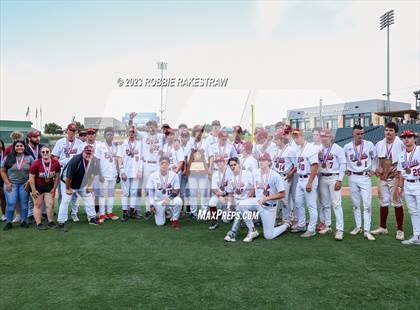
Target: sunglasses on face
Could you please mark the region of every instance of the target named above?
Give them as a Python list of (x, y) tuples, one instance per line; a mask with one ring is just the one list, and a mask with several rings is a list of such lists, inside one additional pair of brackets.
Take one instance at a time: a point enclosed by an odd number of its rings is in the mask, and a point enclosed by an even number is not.
[(76, 132), (76, 130), (70, 129), (67, 130), (71, 132)]
[(44, 150), (46, 151), (41, 151), (41, 154), (48, 154), (51, 152), (48, 150)]

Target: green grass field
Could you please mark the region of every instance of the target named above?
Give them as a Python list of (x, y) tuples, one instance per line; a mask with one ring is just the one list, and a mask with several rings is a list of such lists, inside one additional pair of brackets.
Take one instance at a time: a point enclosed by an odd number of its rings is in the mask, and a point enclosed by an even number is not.
[[(1, 264), (0, 291), (0, 309), (200, 309), (204, 308), (215, 309), (257, 308), (266, 309), (420, 309), (420, 248), (403, 246), (395, 240), (394, 211), (390, 210), (390, 234), (370, 243), (361, 236), (351, 236), (347, 233), (353, 228), (353, 216), (349, 201), (345, 198), (345, 238), (343, 242), (335, 242), (332, 234), (304, 240), (295, 234), (288, 233), (270, 242), (260, 237), (249, 245), (240, 241), (233, 244), (224, 242), (223, 238), (230, 226), (222, 224), (216, 231), (209, 231), (205, 222), (193, 222), (182, 220), (183, 228), (176, 232), (168, 225), (158, 228), (151, 222), (140, 221), (106, 223), (99, 227), (90, 226), (84, 221), (69, 225), (70, 232), (24, 230), (17, 227), (8, 232), (0, 231)], [(405, 230), (407, 238), (412, 233), (408, 212), (405, 216)], [(378, 225), (378, 204), (375, 199), (373, 229)], [(239, 238), (245, 237), (246, 229), (240, 229)]]

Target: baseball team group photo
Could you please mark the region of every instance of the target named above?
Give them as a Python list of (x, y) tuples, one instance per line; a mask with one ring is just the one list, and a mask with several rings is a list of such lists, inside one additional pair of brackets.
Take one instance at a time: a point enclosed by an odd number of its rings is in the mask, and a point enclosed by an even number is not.
[(214, 2), (202, 1), (23, 1), (0, 0), (0, 309), (316, 309), (420, 309), (420, 78), (420, 1), (270, 1), (266, 0)]

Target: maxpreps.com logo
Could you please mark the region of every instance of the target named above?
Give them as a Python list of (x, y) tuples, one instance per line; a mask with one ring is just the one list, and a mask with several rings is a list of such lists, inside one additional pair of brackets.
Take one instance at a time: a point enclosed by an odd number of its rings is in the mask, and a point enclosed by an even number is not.
[(259, 217), (259, 211), (249, 212), (242, 214), (238, 211), (225, 210), (219, 209), (215, 212), (200, 209), (198, 213), (197, 219), (200, 220), (206, 221), (211, 220), (215, 220), (220, 219), (230, 221), (234, 219), (241, 220), (257, 220)]

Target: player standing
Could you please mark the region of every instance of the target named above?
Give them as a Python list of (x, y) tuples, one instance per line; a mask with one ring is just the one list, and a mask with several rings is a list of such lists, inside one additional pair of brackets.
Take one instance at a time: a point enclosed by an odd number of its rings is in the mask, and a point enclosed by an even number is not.
[(252, 155), (253, 145), (250, 141), (247, 141), (243, 143), (243, 147), (242, 152), (239, 157), (241, 165), (241, 169), (249, 171), (252, 176), (256, 171), (258, 168), (258, 162), (256, 158)]
[[(364, 128), (358, 124), (353, 127), (353, 141), (346, 144), (344, 148), (347, 164), (347, 171), (346, 173), (349, 177), (349, 185), (356, 226), (350, 233), (352, 235), (356, 235), (364, 231), (364, 237), (371, 241), (375, 240), (375, 237), (370, 233), (371, 223), (372, 184), (371, 181), (371, 177), (375, 175), (376, 165), (376, 149), (372, 142), (364, 140)], [(363, 217), (364, 226), (362, 231), (361, 206), (362, 201), (364, 208)]]

